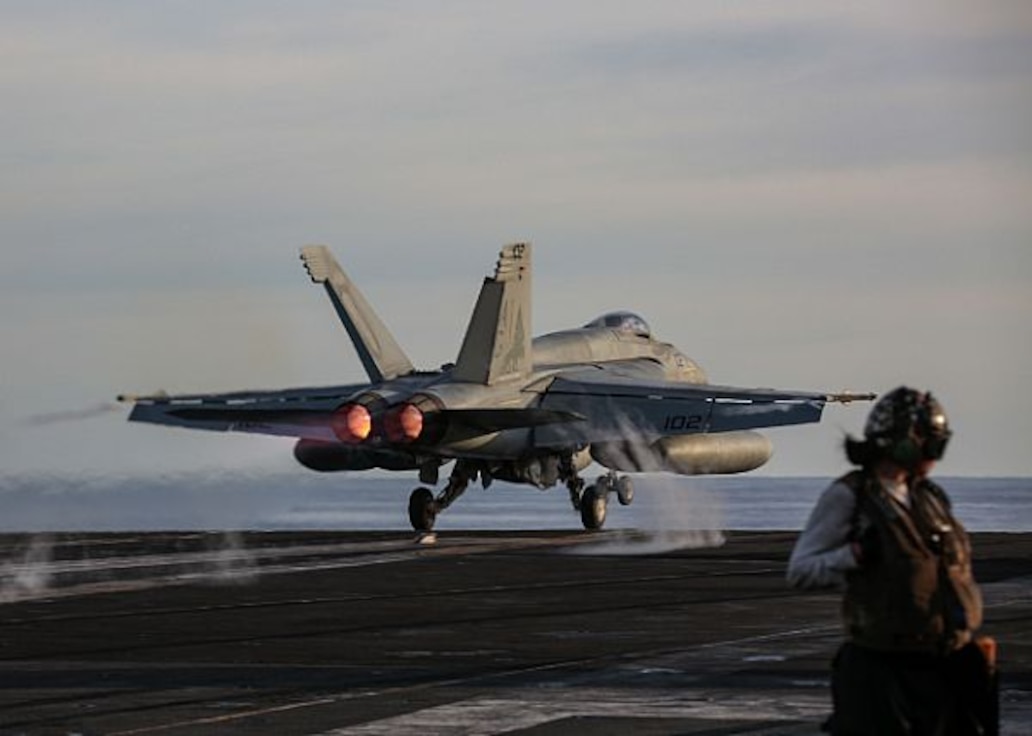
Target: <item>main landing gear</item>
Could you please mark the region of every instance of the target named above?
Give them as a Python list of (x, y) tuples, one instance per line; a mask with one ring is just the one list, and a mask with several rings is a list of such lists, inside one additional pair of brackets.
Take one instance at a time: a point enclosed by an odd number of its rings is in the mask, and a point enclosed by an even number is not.
[(479, 470), (460, 461), (457, 461), (447, 484), (440, 494), (435, 497), (430, 489), (425, 487), (418, 487), (410, 494), (409, 505), (409, 518), (413, 529), (419, 532), (430, 532), (434, 525), (437, 515), (453, 503), (466, 489), (471, 481), (476, 479)]
[[(586, 485), (573, 468), (568, 459), (560, 464), (560, 476), (566, 483), (574, 510), (580, 513), (582, 524), (586, 530), (593, 531), (601, 529), (606, 519), (608, 502), (611, 495), (615, 494), (620, 504), (625, 506), (630, 504), (635, 496), (631, 477), (619, 475), (613, 471), (599, 477), (594, 485)], [(410, 496), (408, 510), (410, 522), (414, 530), (426, 534), (432, 531), (438, 514), (450, 506), (483, 471), (485, 486), (491, 481), (491, 474), (472, 463), (457, 460), (446, 487), (436, 497), (430, 488), (421, 486), (413, 490)], [(424, 482), (435, 482), (424, 477)]]
[[(620, 504), (624, 506), (628, 505), (633, 501), (634, 493), (633, 481), (627, 476), (618, 476), (615, 472), (611, 471), (605, 475), (600, 476), (594, 485), (587, 486), (582, 492), (575, 491), (569, 482), (571, 499), (574, 509), (580, 512), (582, 524), (586, 530), (592, 531), (601, 529), (606, 519), (608, 499), (611, 494), (615, 493)], [(582, 487), (584, 481), (577, 479)]]

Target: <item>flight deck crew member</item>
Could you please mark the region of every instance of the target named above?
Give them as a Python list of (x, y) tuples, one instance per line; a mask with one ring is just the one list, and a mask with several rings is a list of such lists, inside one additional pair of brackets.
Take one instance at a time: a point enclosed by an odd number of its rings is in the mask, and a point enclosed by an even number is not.
[(930, 394), (902, 386), (881, 397), (871, 410), (861, 440), (849, 437), (845, 444), (847, 458), (858, 468), (838, 479), (822, 494), (790, 556), (787, 578), (797, 588), (844, 586), (843, 615), (847, 639), (835, 656), (832, 673), (833, 712), (824, 729), (839, 735), (947, 735), (996, 733), (996, 704), (992, 664), (972, 639), (982, 620), (982, 597), (971, 572), (969, 539), (962, 525), (954, 518), (948, 497), (927, 475), (942, 456), (951, 434), (943, 408)]

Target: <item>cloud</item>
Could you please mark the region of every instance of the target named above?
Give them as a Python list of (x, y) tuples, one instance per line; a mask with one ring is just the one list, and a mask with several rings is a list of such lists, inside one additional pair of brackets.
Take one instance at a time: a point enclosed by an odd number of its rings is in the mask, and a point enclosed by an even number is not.
[[(536, 320), (538, 331), (569, 326), (616, 307), (642, 310), (663, 337), (679, 344), (719, 376), (789, 382), (887, 382), (898, 373), (926, 379), (963, 393), (992, 393), (978, 401), (966, 399), (977, 427), (1022, 429), (1013, 417), (1032, 414), (1011, 372), (988, 389), (975, 392), (956, 376), (983, 367), (1028, 362), (1027, 348), (1013, 337), (1029, 310), (1032, 14), (1019, 2), (886, 3), (842, 8), (813, 0), (773, 4), (640, 2), (530, 3), (499, 8), (473, 2), (423, 4), (272, 2), (130, 6), (91, 2), (4, 7), (0, 24), (0, 93), (4, 95), (4, 178), (0, 181), (0, 325), (4, 406), (19, 416), (77, 411), (123, 390), (179, 387), (190, 390), (349, 380), (361, 372), (326, 308), (305, 286), (294, 248), (307, 242), (329, 242), (421, 365), (433, 366), (454, 356), (479, 281), (502, 242), (528, 238), (537, 244)], [(919, 320), (922, 347), (896, 328), (901, 314)], [(1008, 467), (1023, 467), (1024, 453), (1009, 454)]]

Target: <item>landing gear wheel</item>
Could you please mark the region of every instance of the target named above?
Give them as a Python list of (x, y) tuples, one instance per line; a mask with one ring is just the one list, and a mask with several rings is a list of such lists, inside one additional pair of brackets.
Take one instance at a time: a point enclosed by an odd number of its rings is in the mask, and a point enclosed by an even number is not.
[(620, 505), (625, 506), (632, 504), (634, 496), (634, 487), (632, 479), (628, 476), (621, 476), (616, 483), (616, 493)]
[(595, 486), (589, 486), (584, 492), (580, 501), (580, 510), (583, 527), (587, 530), (592, 531), (601, 529), (605, 521), (607, 506), (607, 498), (604, 492), (600, 493)]
[(410, 495), (408, 511), (410, 522), (414, 530), (421, 532), (428, 532), (432, 530), (437, 514), (437, 506), (432, 492), (424, 487), (418, 487)]

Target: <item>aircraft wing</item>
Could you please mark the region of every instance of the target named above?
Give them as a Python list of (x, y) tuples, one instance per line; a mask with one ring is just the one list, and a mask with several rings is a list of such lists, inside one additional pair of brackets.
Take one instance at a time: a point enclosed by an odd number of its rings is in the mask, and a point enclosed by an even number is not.
[(274, 391), (237, 392), (217, 394), (120, 396), (118, 400), (134, 404), (128, 421), (157, 424), (215, 431), (231, 431), (292, 437), (335, 442), (330, 420), (334, 410), (351, 397), (367, 389), (369, 384), (352, 384), (317, 388), (290, 389)]
[(574, 377), (557, 377), (547, 389), (540, 404), (541, 408), (581, 415), (585, 420), (544, 426), (535, 429), (535, 444), (540, 447), (562, 446), (574, 443), (612, 442), (632, 439), (653, 442), (665, 436), (702, 433), (725, 432), (819, 422), (826, 402), (866, 399), (867, 395), (839, 394), (747, 388), (653, 380), (647, 381), (603, 375), (593, 376), (580, 374)]

